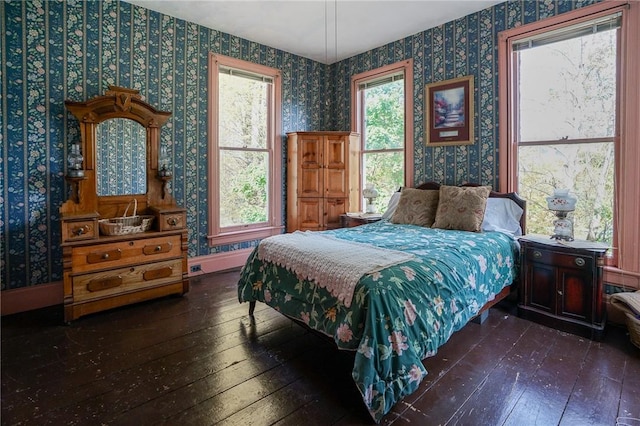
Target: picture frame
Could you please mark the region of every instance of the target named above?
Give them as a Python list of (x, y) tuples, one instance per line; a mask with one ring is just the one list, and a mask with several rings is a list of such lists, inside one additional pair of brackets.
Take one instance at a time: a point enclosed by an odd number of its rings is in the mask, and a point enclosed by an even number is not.
[(427, 146), (440, 146), (469, 145), (475, 143), (474, 134), (474, 75), (467, 76), (426, 84), (425, 89), (425, 137)]

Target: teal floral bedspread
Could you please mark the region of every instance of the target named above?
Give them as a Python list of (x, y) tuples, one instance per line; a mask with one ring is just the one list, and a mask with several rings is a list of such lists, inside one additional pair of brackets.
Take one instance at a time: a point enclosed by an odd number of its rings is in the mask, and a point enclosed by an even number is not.
[(312, 328), (331, 336), (340, 349), (356, 351), (352, 376), (373, 419), (377, 422), (403, 397), (414, 392), (427, 372), (420, 360), (435, 354), (437, 349), (479, 312), (480, 308), (514, 280), (519, 246), (512, 236), (496, 232), (477, 233), (426, 228), (412, 225), (398, 225), (383, 220), (363, 226), (324, 231), (338, 238), (413, 253), (414, 259), (362, 277), (356, 287), (351, 307), (347, 308), (324, 289), (296, 276), (282, 267), (259, 261), (256, 248), (241, 271), (238, 289), (240, 302), (261, 301), (290, 317), (300, 320)]

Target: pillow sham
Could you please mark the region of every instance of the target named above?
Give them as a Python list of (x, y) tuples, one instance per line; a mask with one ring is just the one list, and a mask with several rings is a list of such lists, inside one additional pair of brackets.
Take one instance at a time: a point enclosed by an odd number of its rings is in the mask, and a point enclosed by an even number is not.
[(484, 216), (487, 200), (491, 189), (489, 186), (467, 187), (450, 186), (442, 185), (439, 191), (439, 202), (434, 223), (431, 227), (436, 228), (477, 232), (480, 231)]
[(404, 188), (401, 192), (397, 207), (390, 221), (397, 224), (408, 224), (422, 226), (431, 227), (434, 222), (439, 198), (439, 190), (424, 190), (412, 188)]
[(515, 236), (522, 236), (522, 231), (520, 221), (524, 210), (512, 200), (507, 198), (488, 198), (483, 221), (481, 227), (482, 231), (496, 231), (506, 233)]
[(384, 219), (391, 219), (391, 218), (395, 212), (401, 195), (401, 187), (400, 190), (393, 193), (389, 201), (387, 208), (383, 214), (382, 217)]

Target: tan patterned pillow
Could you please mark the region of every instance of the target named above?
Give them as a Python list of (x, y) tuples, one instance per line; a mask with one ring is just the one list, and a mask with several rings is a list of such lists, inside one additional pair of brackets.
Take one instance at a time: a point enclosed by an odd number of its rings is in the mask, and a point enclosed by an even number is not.
[(490, 186), (469, 187), (447, 186), (443, 185), (440, 187), (439, 200), (435, 221), (432, 227), (436, 228), (479, 232), (482, 224), (488, 196), (491, 190)]
[(423, 190), (412, 188), (403, 188), (400, 197), (397, 207), (390, 221), (397, 224), (409, 224), (421, 226), (431, 227), (434, 221), (438, 204), (439, 194), (439, 190)]

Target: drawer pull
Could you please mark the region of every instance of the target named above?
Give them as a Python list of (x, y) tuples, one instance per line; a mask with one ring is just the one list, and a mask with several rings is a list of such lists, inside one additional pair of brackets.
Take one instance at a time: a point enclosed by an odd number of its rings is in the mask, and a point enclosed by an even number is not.
[(160, 269), (150, 270), (143, 273), (143, 277), (145, 281), (149, 281), (157, 279), (164, 278), (171, 276), (173, 268), (171, 267), (165, 267)]
[(542, 253), (541, 252), (536, 250), (536, 251), (533, 252), (534, 259), (535, 258), (540, 258), (542, 257)]
[(89, 230), (90, 230), (88, 225), (83, 225), (85, 226), (76, 227), (78, 228), (73, 229), (72, 234), (76, 236), (81, 236), (84, 234), (89, 232)]
[(175, 217), (169, 217), (167, 221), (168, 225), (172, 226), (176, 226), (178, 223), (178, 219)]
[(115, 277), (102, 278), (91, 280), (87, 285), (87, 290), (91, 292), (101, 291), (112, 288), (122, 285), (122, 277), (119, 275)]
[(117, 250), (113, 250), (105, 252), (97, 252), (91, 253), (87, 255), (87, 263), (91, 264), (103, 262), (108, 261), (119, 260), (122, 253), (120, 249), (115, 249)]
[(582, 258), (579, 257), (575, 259), (575, 264), (580, 267), (584, 266), (585, 264), (585, 260)]
[(168, 243), (153, 245), (148, 245), (143, 247), (143, 254), (148, 255), (164, 253), (171, 251), (173, 244), (169, 242)]
[(563, 294), (563, 292), (559, 290), (558, 293), (561, 297)]

